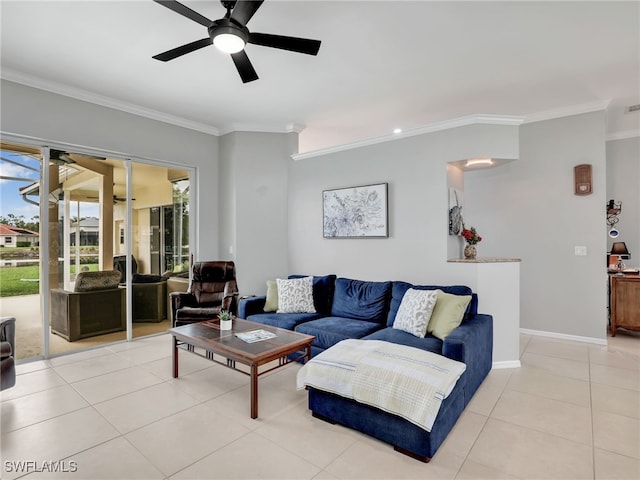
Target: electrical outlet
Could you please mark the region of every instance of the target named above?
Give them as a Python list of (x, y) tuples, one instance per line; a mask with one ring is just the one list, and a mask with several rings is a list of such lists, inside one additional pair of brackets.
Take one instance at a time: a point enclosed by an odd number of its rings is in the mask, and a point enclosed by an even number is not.
[(575, 256), (586, 256), (587, 254), (587, 247), (585, 246), (575, 246), (574, 248), (574, 252)]

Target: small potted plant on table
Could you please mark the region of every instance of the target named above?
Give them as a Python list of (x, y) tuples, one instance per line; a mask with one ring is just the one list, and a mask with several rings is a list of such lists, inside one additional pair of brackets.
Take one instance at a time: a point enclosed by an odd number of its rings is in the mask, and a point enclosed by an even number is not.
[(230, 311), (226, 310), (222, 309), (218, 315), (218, 316), (220, 323), (220, 329), (223, 330), (231, 330), (232, 328), (232, 315)]

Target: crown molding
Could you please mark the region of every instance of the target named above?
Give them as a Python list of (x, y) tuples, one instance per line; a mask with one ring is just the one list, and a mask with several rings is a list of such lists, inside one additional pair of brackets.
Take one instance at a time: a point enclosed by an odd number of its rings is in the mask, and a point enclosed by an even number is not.
[(200, 132), (217, 136), (219, 135), (219, 131), (217, 127), (161, 112), (125, 102), (82, 89), (43, 79), (7, 68), (1, 68), (0, 77), (6, 80), (80, 100), (140, 116)]
[[(125, 112), (188, 129), (216, 136), (240, 131), (270, 133), (301, 133), (306, 125), (291, 123), (281, 126), (250, 124), (233, 124), (227, 127), (220, 128), (207, 124), (190, 120), (119, 100), (82, 89), (47, 80), (8, 68), (1, 68), (0, 78), (31, 87)], [(524, 116), (512, 116), (485, 114), (472, 115), (430, 124), (396, 134), (391, 134), (292, 155), (293, 160), (300, 160), (410, 137), (465, 126), (481, 124), (502, 125), (518, 125), (603, 110), (609, 106), (611, 100), (594, 102), (558, 109), (539, 112)], [(635, 130), (610, 133), (606, 137), (607, 141), (639, 137), (640, 132)]]
[(611, 141), (627, 139), (640, 137), (640, 129), (635, 130), (631, 130), (616, 132), (608, 133), (605, 137), (605, 141)]
[(294, 123), (290, 123), (283, 126), (264, 125), (254, 124), (233, 124), (220, 130), (218, 135), (220, 136), (235, 132), (273, 133), (299, 133), (304, 130), (305, 126), (301, 124)]
[(296, 161), (348, 150), (406, 138), (465, 126), (484, 124), (497, 125), (518, 126), (523, 123), (524, 118), (519, 116), (492, 115), (490, 114), (477, 114), (435, 123), (409, 130), (396, 134), (391, 134), (340, 145), (292, 155), (291, 158)]
[(581, 114), (604, 110), (609, 106), (610, 100), (598, 101), (577, 105), (550, 110), (533, 113), (525, 116), (524, 121), (525, 124), (571, 116)]
[(46, 80), (19, 72), (4, 67), (0, 73), (0, 77), (6, 80), (95, 104), (122, 111), (147, 118), (212, 135), (219, 136), (238, 131), (272, 133), (299, 133), (306, 127), (302, 124), (290, 123), (282, 126), (251, 124), (233, 124), (222, 129), (205, 123), (197, 122), (125, 102), (109, 97), (97, 94), (93, 92)]

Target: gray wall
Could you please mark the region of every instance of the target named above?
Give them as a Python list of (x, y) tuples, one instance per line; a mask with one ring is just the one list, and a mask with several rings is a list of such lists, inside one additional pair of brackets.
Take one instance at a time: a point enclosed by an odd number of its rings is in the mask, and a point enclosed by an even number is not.
[[(516, 257), (521, 258), (521, 328), (601, 339), (606, 338), (607, 316), (607, 296), (605, 222), (606, 184), (604, 111), (521, 125), (520, 130), (520, 159), (499, 168), (465, 173), (465, 216), (467, 223), (476, 226), (484, 237), (478, 248), (482, 255)], [(591, 164), (593, 169), (593, 194), (586, 196), (574, 196), (573, 166), (584, 163)], [(574, 246), (587, 246), (588, 256), (574, 256)]]
[(179, 127), (105, 107), (11, 82), (2, 80), (0, 91), (0, 123), (2, 132), (30, 137), (44, 141), (65, 143), (95, 149), (123, 153), (121, 158), (148, 159), (196, 168), (198, 203), (201, 207), (197, 212), (198, 237), (196, 259), (215, 258), (218, 254), (218, 138), (214, 136)]
[[(289, 193), (289, 256), (291, 273), (314, 274), (335, 273), (342, 276), (368, 280), (384, 280), (395, 279), (416, 282), (462, 282), (457, 269), (448, 263), (448, 193), (447, 162), (480, 156), (493, 156), (503, 158), (516, 158), (518, 151), (518, 126), (474, 125), (421, 135), (296, 161), (291, 167)], [(389, 183), (389, 239), (324, 239), (322, 229), (322, 190), (370, 184), (384, 182)]]
[(287, 202), (288, 172), (292, 154), (297, 152), (297, 134), (234, 132), (220, 138), (221, 156), (221, 173), (220, 184), (221, 204), (220, 257), (235, 259), (239, 289), (242, 294), (264, 294), (266, 290), (265, 280), (272, 278), (286, 276), (288, 272)]
[(616, 227), (620, 232), (620, 236), (614, 240), (607, 236), (607, 247), (609, 251), (613, 241), (624, 241), (631, 255), (630, 259), (624, 261), (627, 267), (640, 268), (640, 137), (621, 140), (611, 141), (606, 142), (607, 172), (607, 200), (622, 201), (622, 213), (618, 216), (619, 221)]
[[(461, 184), (458, 177), (447, 172), (447, 162), (479, 156), (520, 159), (498, 168), (466, 173), (463, 178), (465, 223), (477, 227), (484, 239), (478, 246), (480, 256), (512, 257), (521, 258), (521, 327), (529, 329), (597, 339), (606, 338), (606, 277), (603, 253), (606, 247), (603, 214), (605, 199), (605, 159), (604, 112), (598, 112), (512, 127), (480, 126), (464, 127), (301, 160), (292, 165), (290, 177), (289, 221), (290, 269), (297, 273), (330, 273), (369, 280), (402, 279), (414, 282), (473, 282), (465, 270), (445, 261), (456, 245), (447, 235), (447, 184)], [(378, 182), (389, 182), (390, 239), (322, 239), (322, 190)], [(594, 194), (578, 198), (573, 193), (573, 167), (581, 163), (592, 163), (594, 176)], [(588, 247), (587, 257), (574, 256), (574, 245)]]

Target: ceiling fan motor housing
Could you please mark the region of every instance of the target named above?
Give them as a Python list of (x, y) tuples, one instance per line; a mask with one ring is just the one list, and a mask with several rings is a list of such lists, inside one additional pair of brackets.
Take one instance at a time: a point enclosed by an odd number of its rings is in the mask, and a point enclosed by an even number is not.
[(229, 18), (223, 18), (213, 22), (208, 28), (209, 37), (213, 40), (217, 36), (223, 34), (228, 34), (236, 36), (243, 40), (244, 44), (248, 44), (249, 34), (249, 30), (245, 27), (241, 25)]

